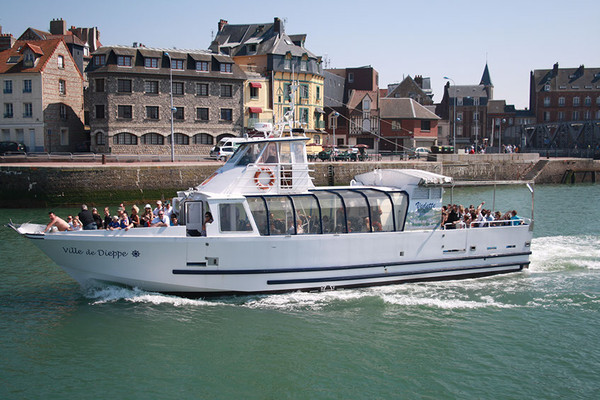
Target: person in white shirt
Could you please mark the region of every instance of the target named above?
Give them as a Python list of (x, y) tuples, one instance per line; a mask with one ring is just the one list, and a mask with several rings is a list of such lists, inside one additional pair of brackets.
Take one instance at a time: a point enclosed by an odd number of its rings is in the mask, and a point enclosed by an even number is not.
[(166, 227), (170, 226), (170, 221), (169, 217), (164, 214), (164, 211), (160, 210), (162, 211), (159, 211), (157, 216), (152, 220), (151, 227)]

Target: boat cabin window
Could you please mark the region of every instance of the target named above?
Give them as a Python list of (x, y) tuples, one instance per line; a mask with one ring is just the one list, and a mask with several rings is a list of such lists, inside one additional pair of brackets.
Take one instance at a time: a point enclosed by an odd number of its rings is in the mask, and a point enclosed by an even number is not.
[(335, 193), (323, 191), (316, 191), (312, 193), (317, 197), (321, 207), (322, 225), (323, 233), (347, 233), (347, 227), (343, 202), (341, 197)]
[(268, 144), (263, 152), (262, 156), (260, 158), (259, 163), (272, 164), (277, 164), (279, 161), (278, 154), (277, 143), (271, 142), (273, 143), (268, 143)]
[(297, 217), (297, 234), (318, 234), (322, 233), (320, 219), (319, 205), (316, 198), (311, 195), (300, 195), (298, 196), (293, 196), (292, 198)]
[(269, 212), (269, 230), (271, 235), (276, 235), (295, 234), (296, 224), (293, 207), (290, 198), (286, 196), (270, 196), (265, 198)]
[(327, 190), (313, 190), (310, 194), (292, 195), (280, 195), (248, 196), (247, 200), (256, 224), (261, 235), (312, 234), (333, 234), (367, 232), (388, 232), (404, 230), (404, 226), (408, 205), (408, 195), (404, 192), (386, 192), (374, 189), (331, 189)]
[(220, 228), (221, 232), (229, 232), (252, 231), (252, 227), (242, 203), (225, 203), (219, 205), (219, 212)]

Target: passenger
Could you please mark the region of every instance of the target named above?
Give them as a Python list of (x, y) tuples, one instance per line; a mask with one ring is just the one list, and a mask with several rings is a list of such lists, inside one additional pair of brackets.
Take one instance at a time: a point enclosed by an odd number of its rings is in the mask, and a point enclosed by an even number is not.
[(119, 217), (116, 215), (114, 216), (112, 216), (111, 221), (108, 225), (107, 229), (110, 230), (119, 230), (121, 229), (119, 221)]
[(109, 225), (112, 221), (112, 218), (110, 214), (109, 207), (105, 207), (104, 210), (104, 229), (108, 229)]
[(159, 213), (159, 211), (164, 211), (164, 210), (161, 199), (156, 202), (156, 207), (153, 211), (154, 216), (157, 216)]
[(97, 229), (103, 229), (103, 222), (102, 218), (99, 214), (97, 208), (92, 208), (92, 214), (95, 224), (96, 222)]
[(70, 226), (66, 221), (61, 218), (57, 216), (56, 216), (54, 212), (49, 212), (50, 223), (45, 228), (44, 232), (48, 232), (52, 227), (57, 227), (55, 228), (59, 231), (68, 231), (72, 230)]
[(523, 224), (523, 221), (521, 217), (517, 215), (517, 214), (516, 210), (512, 210), (510, 220), (513, 222), (510, 224), (514, 226)]
[(211, 213), (212, 212), (207, 211), (204, 216), (204, 220), (202, 225), (202, 229), (200, 235), (203, 236), (207, 236), (206, 227), (206, 225), (212, 223), (213, 221), (213, 217)]
[(160, 210), (157, 216), (153, 219), (151, 223), (151, 227), (166, 227), (170, 226), (170, 222), (169, 218), (165, 215), (163, 210)]
[(446, 229), (456, 229), (456, 225), (460, 220), (460, 218), (458, 210), (458, 205), (454, 204), (451, 209), (448, 215), (446, 223)]
[(178, 218), (176, 214), (172, 214), (172, 216), (170, 218), (170, 226), (178, 226)]
[(72, 218), (73, 228), (73, 230), (79, 231), (77, 230), (82, 230), (83, 226), (78, 216), (76, 216)]
[(133, 227), (127, 214), (124, 210), (120, 210), (119, 224), (121, 228), (121, 229), (128, 230)]
[(140, 218), (141, 226), (145, 227), (149, 227), (151, 225), (152, 221), (155, 217), (152, 211), (152, 208), (150, 204), (146, 204), (145, 207), (144, 213)]
[(167, 217), (171, 218), (171, 217), (173, 213), (173, 208), (168, 201), (166, 201), (163, 208), (164, 212)]
[(93, 216), (92, 212), (89, 211), (87, 205), (83, 204), (81, 207), (81, 211), (78, 215), (79, 220), (80, 220), (83, 227), (83, 230), (96, 230), (97, 226)]
[(130, 222), (133, 228), (136, 228), (140, 226), (139, 206), (138, 208), (137, 205), (133, 205), (131, 211), (131, 215), (129, 216)]

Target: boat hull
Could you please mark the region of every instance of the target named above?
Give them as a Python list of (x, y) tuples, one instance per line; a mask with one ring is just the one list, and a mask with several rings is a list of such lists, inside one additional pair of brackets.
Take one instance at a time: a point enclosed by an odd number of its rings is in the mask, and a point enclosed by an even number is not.
[(185, 227), (136, 229), (129, 231), (97, 231), (56, 233), (44, 235), (26, 235), (55, 262), (83, 286), (96, 285), (100, 282), (141, 288), (145, 290), (193, 296), (282, 292), (302, 290), (327, 290), (350, 287), (371, 286), (429, 280), (457, 279), (519, 271), (528, 266), (532, 233), (528, 225), (519, 226), (423, 231), (358, 233), (335, 235), (299, 235), (277, 236), (235, 235), (219, 237), (186, 237)]

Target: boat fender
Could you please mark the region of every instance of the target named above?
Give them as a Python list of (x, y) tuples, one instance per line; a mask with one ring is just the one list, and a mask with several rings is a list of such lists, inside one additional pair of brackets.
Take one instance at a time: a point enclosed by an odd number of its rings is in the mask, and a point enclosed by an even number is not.
[[(269, 189), (275, 182), (275, 175), (271, 169), (267, 167), (259, 167), (254, 176), (254, 180), (257, 187), (264, 190)], [(263, 172), (267, 174), (268, 174), (269, 180), (267, 184), (261, 182), (259, 178)]]

